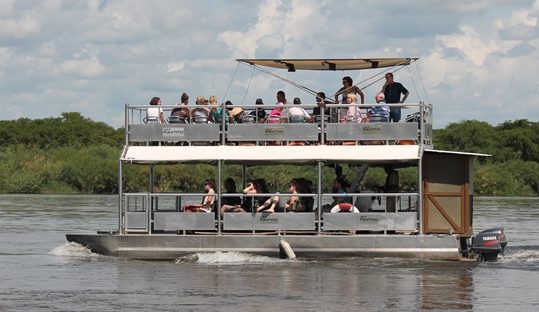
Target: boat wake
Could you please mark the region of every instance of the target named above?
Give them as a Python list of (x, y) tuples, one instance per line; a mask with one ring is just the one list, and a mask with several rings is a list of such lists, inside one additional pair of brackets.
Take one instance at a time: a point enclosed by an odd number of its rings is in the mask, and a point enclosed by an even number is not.
[(507, 251), (498, 261), (505, 262), (525, 262), (532, 263), (539, 262), (539, 249), (537, 249), (537, 246), (529, 246), (529, 248), (523, 246), (519, 246), (517, 250), (513, 249)]
[(82, 245), (74, 242), (68, 242), (63, 245), (52, 249), (49, 253), (56, 256), (60, 257), (87, 258), (97, 258), (102, 256), (98, 254), (92, 253), (89, 249)]
[(176, 264), (183, 263), (196, 263), (212, 265), (239, 265), (248, 263), (253, 264), (260, 264), (277, 263), (291, 260), (283, 260), (276, 258), (269, 257), (250, 254), (246, 253), (236, 252), (223, 252), (220, 251), (216, 252), (207, 252), (197, 253), (179, 258), (175, 262)]

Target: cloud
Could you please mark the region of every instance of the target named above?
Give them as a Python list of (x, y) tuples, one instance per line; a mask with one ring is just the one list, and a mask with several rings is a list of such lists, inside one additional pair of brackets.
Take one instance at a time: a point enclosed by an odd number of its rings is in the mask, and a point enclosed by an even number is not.
[[(160, 96), (165, 104), (176, 104), (182, 91), (193, 97), (213, 95), (239, 103), (251, 103), (259, 97), (273, 104), (276, 91), (283, 88), (291, 98), (313, 99), (311, 95), (275, 78), (234, 62), (234, 58), (330, 58), (420, 56), (422, 60), (417, 66), (418, 72), (402, 70), (396, 76), (411, 92), (409, 102), (430, 98), (435, 105), (436, 125), (441, 126), (451, 121), (473, 118), (494, 122), (518, 118), (539, 119), (536, 94), (539, 87), (534, 70), (539, 64), (537, 31), (538, 1), (532, 4), (527, 0), (458, 1), (422, 0), (412, 2), (401, 0), (336, 1), (268, 0), (257, 2), (242, 0), (227, 2), (204, 0), (193, 2), (116, 0), (112, 1), (24, 1), (0, 0), (0, 95), (5, 103), (25, 103), (13, 108), (0, 110), (0, 118), (59, 116), (62, 111), (79, 110), (88, 117), (121, 126), (124, 103), (146, 104), (152, 96)], [(339, 86), (342, 75), (351, 75), (357, 83), (373, 75), (375, 71), (347, 72), (276, 72), (312, 89), (332, 94)], [(368, 102), (381, 85), (380, 81), (364, 90)], [(508, 116), (505, 102), (510, 102), (513, 108)]]
[(0, 19), (0, 40), (18, 39), (22, 39), (30, 36), (35, 35), (39, 32), (40, 26), (36, 17), (34, 13), (18, 18)]
[(76, 59), (72, 60), (68, 60), (60, 64), (60, 71), (65, 74), (81, 77), (88, 78), (94, 78), (99, 76), (104, 73), (105, 69), (103, 65), (95, 58), (88, 59), (80, 60)]

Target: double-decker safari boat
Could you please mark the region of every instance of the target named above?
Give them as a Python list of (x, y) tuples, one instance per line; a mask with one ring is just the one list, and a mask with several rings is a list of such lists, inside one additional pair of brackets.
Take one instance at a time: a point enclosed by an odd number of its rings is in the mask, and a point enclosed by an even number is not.
[[(432, 143), (432, 104), (420, 103), (390, 104), (414, 111), (413, 118), (400, 122), (339, 122), (331, 113), (344, 105), (326, 103), (331, 112), (326, 115), (323, 108), (315, 122), (292, 122), (283, 118), (275, 122), (258, 123), (250, 117), (236, 123), (223, 118), (215, 123), (193, 119), (190, 123), (172, 119), (167, 123), (154, 122), (147, 115), (148, 106), (125, 105), (125, 143), (120, 156), (118, 190), (119, 196), (118, 229), (88, 234), (66, 234), (67, 240), (81, 244), (96, 253), (133, 259), (170, 260), (198, 252), (241, 252), (271, 256), (311, 258), (334, 258), (356, 256), (379, 256), (455, 260), (495, 260), (506, 244), (503, 228), (496, 228), (473, 235), (473, 158), (489, 155), (435, 150)], [(312, 192), (295, 194), (301, 198), (310, 198), (310, 206), (300, 212), (290, 212), (284, 209), (267, 212), (223, 212), (220, 208), (224, 199), (231, 196), (242, 197), (244, 201), (274, 195), (278, 192), (250, 194), (227, 194), (221, 188), (228, 167), (240, 168), (243, 184), (252, 168), (270, 171), (275, 176), (286, 176), (287, 170), (300, 165), (303, 171), (312, 173)], [(167, 193), (155, 191), (155, 171), (158, 166), (203, 164), (212, 167), (217, 188), (212, 213), (185, 211), (185, 205), (199, 200), (203, 193)], [(240, 59), (239, 63), (258, 68), (281, 68), (289, 71), (312, 70), (356, 70), (405, 66), (415, 62), (416, 58), (379, 58), (375, 59)], [(413, 191), (401, 192), (398, 187), (366, 192), (361, 187), (366, 171), (383, 167), (388, 175), (410, 167), (417, 176), (417, 188)], [(149, 179), (147, 192), (124, 193), (126, 170), (130, 166), (147, 166)], [(352, 188), (347, 191), (348, 202), (335, 203), (335, 198), (344, 195), (332, 189), (334, 178), (327, 178), (329, 172), (345, 167), (356, 174)], [(280, 192), (279, 199), (281, 206), (292, 193)], [(166, 113), (176, 106), (161, 106)], [(374, 105), (356, 105), (365, 110)], [(246, 105), (243, 109), (255, 109), (255, 105)], [(317, 106), (302, 104), (305, 109)]]

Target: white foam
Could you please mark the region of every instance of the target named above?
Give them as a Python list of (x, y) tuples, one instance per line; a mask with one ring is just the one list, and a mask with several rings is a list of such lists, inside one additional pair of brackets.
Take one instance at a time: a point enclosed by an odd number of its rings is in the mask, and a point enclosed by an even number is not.
[(99, 257), (99, 255), (91, 252), (89, 249), (82, 245), (74, 242), (67, 242), (63, 245), (53, 249), (48, 253), (55, 255), (59, 257), (67, 257), (88, 258), (92, 258)]
[(222, 252), (218, 251), (216, 252), (202, 253), (198, 253), (176, 259), (176, 263), (197, 263), (213, 265), (213, 264), (222, 265), (239, 265), (248, 263), (253, 264), (259, 264), (276, 263), (290, 260), (281, 260), (277, 258), (255, 255), (246, 253), (236, 252)]
[(513, 253), (505, 253), (507, 254), (501, 256), (499, 260), (499, 261), (506, 262), (511, 262), (515, 261), (524, 262), (539, 262), (539, 250), (519, 250)]

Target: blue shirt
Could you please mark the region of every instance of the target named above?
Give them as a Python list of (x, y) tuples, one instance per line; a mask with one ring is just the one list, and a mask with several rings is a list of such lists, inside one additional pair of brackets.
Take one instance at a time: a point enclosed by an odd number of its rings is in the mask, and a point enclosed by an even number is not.
[(371, 119), (372, 117), (384, 119), (386, 120), (379, 120), (382, 121), (387, 121), (389, 118), (389, 114), (390, 110), (389, 108), (384, 101), (377, 103), (377, 105), (372, 107), (369, 111), (370, 115), (371, 113)]

